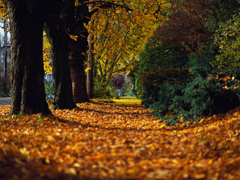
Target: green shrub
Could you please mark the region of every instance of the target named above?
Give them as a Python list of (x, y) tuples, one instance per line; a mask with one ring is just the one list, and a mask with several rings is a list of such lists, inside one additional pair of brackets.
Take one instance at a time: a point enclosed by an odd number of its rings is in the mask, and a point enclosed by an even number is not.
[(233, 18), (223, 23), (220, 23), (220, 27), (219, 28), (216, 32), (214, 37), (215, 41), (215, 42), (219, 47), (219, 52), (220, 54), (216, 56), (216, 60), (212, 63), (217, 66), (218, 64), (219, 68), (223, 69), (226, 67), (240, 67), (240, 50), (239, 52), (240, 44), (240, 20), (239, 16), (240, 14), (239, 9), (236, 14), (231, 17)]
[(105, 87), (103, 84), (103, 82), (99, 81), (101, 82), (94, 82), (94, 86), (93, 95), (94, 98), (101, 98), (105, 99), (108, 98), (106, 99), (114, 98), (118, 98), (118, 95), (114, 87), (110, 87), (110, 86)]
[[(175, 125), (180, 122), (182, 116), (184, 124), (189, 121), (199, 121), (204, 116), (210, 116), (214, 114), (224, 113), (233, 108), (240, 105), (239, 94), (240, 96), (240, 84), (237, 79), (240, 79), (240, 69), (233, 69), (229, 68), (222, 72), (214, 71), (209, 71), (201, 67), (191, 67), (188, 74), (186, 70), (181, 72), (177, 77), (170, 76), (161, 83), (158, 88), (157, 92), (152, 92), (151, 87), (147, 86), (147, 82), (144, 86), (145, 92), (143, 102), (145, 106), (153, 110), (153, 114), (164, 123), (165, 121), (167, 125)], [(226, 84), (229, 89), (225, 89), (221, 86), (225, 83), (221, 78), (216, 79), (215, 77), (220, 75), (220, 73), (222, 77), (235, 77), (235, 79), (229, 79)]]
[(0, 97), (7, 97), (11, 96), (10, 91), (10, 77), (8, 76), (6, 77), (0, 77)]
[(45, 81), (44, 83), (45, 87), (46, 101), (51, 104), (52, 102), (53, 104), (54, 99), (53, 90), (54, 92), (53, 87), (53, 82), (51, 82)]

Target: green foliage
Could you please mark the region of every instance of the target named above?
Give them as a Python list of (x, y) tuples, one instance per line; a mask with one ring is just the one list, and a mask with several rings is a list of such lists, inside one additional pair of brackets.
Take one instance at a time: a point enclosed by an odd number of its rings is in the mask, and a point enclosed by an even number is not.
[(145, 51), (140, 54), (140, 59), (139, 66), (142, 72), (148, 72), (159, 67), (163, 69), (174, 68), (176, 68), (184, 66), (188, 60), (188, 54), (184, 46), (176, 42), (162, 42), (157, 38), (153, 38), (148, 41), (148, 42), (145, 47)]
[(115, 98), (119, 98), (117, 93), (114, 87), (107, 86), (107, 87), (104, 86), (103, 81), (97, 82), (95, 80), (94, 84), (94, 88), (93, 95), (94, 98), (104, 98), (102, 99), (108, 98), (106, 99)]
[(38, 122), (43, 122), (44, 120), (43, 119), (43, 115), (41, 115), (37, 118), (39, 118)]
[[(239, 89), (240, 85), (237, 79), (239, 79), (240, 69), (234, 69), (230, 67), (223, 71), (210, 66), (210, 65), (215, 59), (217, 46), (213, 45), (206, 47), (202, 53), (192, 53), (187, 56), (181, 54), (185, 51), (178, 49), (169, 50), (168, 46), (164, 47), (167, 44), (156, 43), (159, 41), (155, 41), (155, 45), (147, 43), (145, 51), (140, 55), (140, 62), (137, 69), (138, 74), (137, 76), (138, 92), (142, 100), (143, 106), (149, 108), (154, 111), (152, 114), (156, 116), (168, 125), (175, 125), (180, 122), (185, 122), (199, 121), (204, 116), (210, 116), (214, 114), (223, 113), (239, 105), (240, 105), (239, 95), (240, 95)], [(214, 78), (221, 75), (223, 77), (227, 76), (236, 78), (232, 80), (230, 79), (227, 83), (228, 89), (223, 88), (224, 81), (220, 78)], [(168, 50), (166, 54), (162, 52), (164, 48)]]
[(207, 11), (210, 15), (208, 19), (206, 19), (206, 26), (209, 30), (213, 32), (217, 29), (218, 29), (221, 23), (225, 23), (227, 20), (231, 19), (231, 17), (235, 12), (236, 10), (240, 8), (240, 5), (239, 0), (226, 0), (222, 1), (216, 0), (207, 0), (209, 1), (205, 1), (205, 6)]
[[(203, 5), (199, 0), (198, 4), (202, 7), (203, 15), (206, 15), (204, 26), (196, 31), (196, 27), (186, 26), (190, 28), (188, 32), (194, 32), (195, 36), (191, 38), (184, 38), (181, 34), (182, 25), (185, 19), (181, 19), (182, 23), (168, 24), (161, 26), (152, 38), (148, 42), (145, 47), (145, 51), (140, 54), (140, 61), (136, 69), (135, 76), (135, 90), (138, 98), (140, 97), (144, 106), (153, 110), (153, 114), (163, 121), (168, 125), (175, 125), (180, 122), (198, 121), (204, 116), (210, 116), (214, 114), (223, 113), (239, 105), (240, 85), (238, 81), (240, 72), (239, 65), (239, 44), (239, 14), (233, 16), (233, 20), (228, 20), (234, 12), (240, 5), (237, 0), (230, 0), (226, 2), (220, 2), (216, 0), (209, 0)], [(229, 77), (235, 77), (226, 82), (216, 76)], [(215, 45), (212, 41), (212, 33), (220, 26), (215, 36)], [(174, 23), (175, 21), (171, 17), (167, 23)], [(202, 39), (198, 37), (197, 33), (202, 34)], [(173, 39), (171, 32), (175, 35)], [(188, 22), (194, 23), (192, 20)]]
[(53, 82), (49, 82), (45, 81), (44, 83), (45, 87), (46, 101), (51, 104), (52, 104), (54, 100), (53, 91)]
[(23, 114), (21, 111), (17, 116), (17, 118), (21, 118)]
[(134, 92), (133, 94), (132, 88), (128, 93), (128, 95), (126, 96), (130, 97), (134, 97)]
[(10, 77), (8, 76), (6, 77), (0, 77), (0, 97), (7, 97), (11, 96), (10, 91)]
[[(164, 72), (162, 71), (167, 70), (168, 74), (171, 72), (178, 71), (178, 69), (184, 66), (185, 66), (188, 61), (189, 60), (187, 51), (185, 49), (182, 45), (175, 42), (162, 43), (158, 38), (153, 37), (153, 38), (149, 40), (145, 47), (145, 51), (140, 54), (140, 60), (138, 65), (136, 69), (136, 77), (134, 91), (138, 98), (144, 98), (143, 96), (145, 90), (143, 92), (142, 84), (147, 82), (149, 86), (150, 89), (152, 89), (152, 94), (150, 97), (156, 95), (157, 88), (153, 88), (152, 86), (157, 82), (161, 81), (165, 78), (164, 73), (162, 74), (158, 72)], [(147, 80), (147, 79), (149, 75), (154, 78), (152, 80), (151, 78)], [(153, 73), (153, 76), (150, 75)], [(156, 76), (154, 77), (155, 72)]]
[[(189, 69), (189, 73), (185, 70), (181, 71), (177, 76), (169, 75), (161, 81), (159, 80), (165, 77), (159, 73), (158, 82), (158, 86), (154, 88), (153, 82), (147, 82), (143, 85), (145, 92), (143, 98), (143, 104), (147, 107), (153, 110), (153, 114), (163, 121), (168, 125), (175, 125), (180, 122), (182, 116), (184, 124), (189, 121), (198, 121), (204, 116), (210, 116), (214, 114), (224, 113), (233, 108), (240, 105), (239, 94), (240, 96), (240, 84), (236, 78), (240, 79), (240, 69), (235, 69), (229, 68), (222, 72), (220, 76), (227, 77), (236, 77), (233, 79), (228, 80), (226, 85), (230, 88), (225, 90), (222, 86), (224, 82), (221, 78), (216, 79), (215, 77), (221, 73), (217, 71), (209, 71), (202, 67), (193, 67)], [(155, 79), (157, 78), (153, 76)]]
[(215, 56), (219, 54), (218, 51), (218, 46), (217, 46), (214, 44), (211, 44), (206, 47), (206, 49), (205, 47), (201, 53), (190, 53), (189, 56), (189, 60), (186, 65), (188, 66), (186, 67), (192, 67), (194, 66), (199, 67), (203, 67), (207, 69), (209, 69), (216, 68), (216, 64), (215, 66), (214, 61), (216, 60)]
[(213, 65), (217, 65), (222, 69), (229, 66), (234, 68), (235, 67), (240, 67), (240, 50), (239, 52), (240, 44), (240, 20), (239, 16), (240, 14), (239, 12), (233, 16), (232, 19), (229, 20), (225, 23), (221, 23), (219, 28), (215, 34), (215, 42), (219, 47), (219, 52), (220, 54), (216, 56), (216, 60)]
[(139, 77), (137, 73), (135, 73), (136, 78), (135, 79), (133, 91), (134, 95), (139, 99), (142, 99), (141, 95), (144, 94), (141, 92), (142, 88), (140, 83), (141, 79), (140, 81), (140, 75)]

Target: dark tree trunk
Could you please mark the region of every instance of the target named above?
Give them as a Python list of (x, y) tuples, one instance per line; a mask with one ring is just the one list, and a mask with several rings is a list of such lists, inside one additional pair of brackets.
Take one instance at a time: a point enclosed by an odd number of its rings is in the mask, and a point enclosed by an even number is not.
[(6, 20), (4, 20), (4, 48), (5, 46), (4, 53), (4, 71), (5, 69), (4, 73), (4, 77), (7, 78), (8, 75), (7, 70), (7, 53), (8, 55), (7, 50), (7, 29)]
[[(74, 12), (74, 1), (70, 0), (66, 0), (53, 6), (49, 11), (54, 12), (47, 18), (46, 23), (45, 30), (47, 34), (49, 40), (52, 47), (53, 59), (53, 75), (54, 97), (54, 104), (53, 109), (71, 109), (77, 107), (73, 99), (72, 88), (71, 77), (70, 73), (68, 57), (69, 35), (67, 31), (69, 25), (71, 20), (70, 16), (73, 13), (68, 10), (72, 9)], [(73, 9), (71, 5), (73, 1)]]
[(86, 83), (86, 77), (83, 64), (85, 57), (82, 51), (88, 47), (84, 45), (87, 43), (82, 42), (79, 38), (78, 41), (71, 40), (70, 42), (69, 51), (69, 60), (71, 76), (72, 81), (73, 95), (75, 103), (80, 103), (89, 101), (88, 96), (87, 98)]
[(88, 23), (90, 15), (87, 5), (83, 6), (80, 6), (80, 7), (76, 9), (76, 20), (71, 30), (73, 34), (78, 36), (77, 40), (75, 42), (72, 38), (70, 41), (69, 48), (69, 60), (70, 68), (73, 90), (73, 95), (75, 103), (87, 102), (89, 100), (87, 96), (86, 81), (86, 77), (83, 64), (86, 59), (85, 55), (88, 47), (87, 36), (88, 38), (88, 32), (86, 28), (84, 27), (83, 23)]
[(30, 114), (35, 113), (49, 114), (51, 113), (46, 102), (45, 96), (44, 83), (43, 84), (44, 76), (43, 64), (42, 45), (42, 34), (44, 18), (44, 13), (45, 1), (27, 0), (4, 0), (10, 18), (11, 30), (11, 71), (12, 81), (11, 85), (12, 89), (12, 107), (10, 115), (14, 114), (18, 114), (21, 112)]

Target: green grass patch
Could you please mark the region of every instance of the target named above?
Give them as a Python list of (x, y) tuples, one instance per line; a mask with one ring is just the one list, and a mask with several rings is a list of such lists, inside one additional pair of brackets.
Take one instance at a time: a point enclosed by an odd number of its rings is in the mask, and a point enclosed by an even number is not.
[(141, 104), (141, 100), (134, 97), (119, 97), (119, 99), (103, 99), (97, 98), (91, 99), (92, 101), (104, 103), (108, 103), (121, 104)]
[(114, 103), (123, 104), (141, 104), (141, 100), (134, 97), (121, 97), (118, 99), (111, 99)]

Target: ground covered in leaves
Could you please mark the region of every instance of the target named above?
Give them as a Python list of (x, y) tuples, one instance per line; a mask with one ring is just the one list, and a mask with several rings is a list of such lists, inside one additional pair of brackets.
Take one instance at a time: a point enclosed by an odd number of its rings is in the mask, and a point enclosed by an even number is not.
[(237, 108), (227, 113), (204, 119), (199, 123), (185, 125), (181, 125), (174, 127), (167, 127), (147, 115), (150, 110), (144, 109), (139, 105), (122, 105), (111, 103), (90, 102), (88, 103), (77, 104), (80, 109), (66, 110), (52, 110), (53, 116), (42, 117), (40, 114), (27, 116), (21, 115), (9, 118), (7, 115), (11, 109), (10, 105), (0, 105), (0, 179), (38, 180), (65, 179), (83, 180), (88, 179), (142, 179), (146, 180), (157, 179), (167, 179), (172, 180), (177, 179), (197, 179), (220, 180), (232, 179), (236, 180), (240, 179), (240, 107)]

